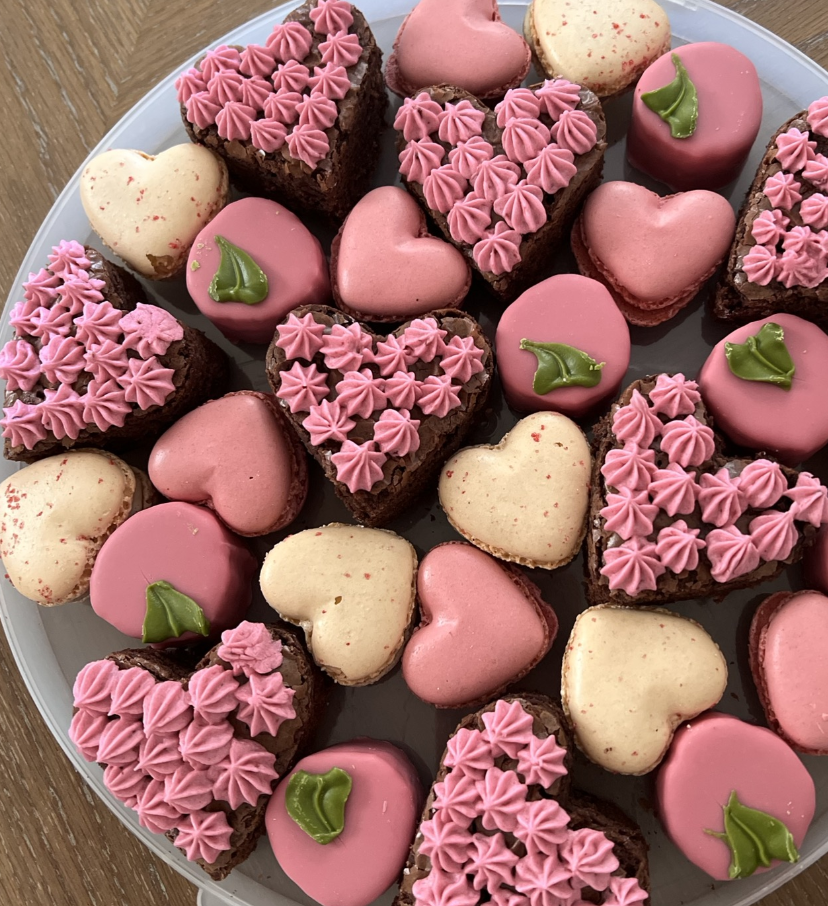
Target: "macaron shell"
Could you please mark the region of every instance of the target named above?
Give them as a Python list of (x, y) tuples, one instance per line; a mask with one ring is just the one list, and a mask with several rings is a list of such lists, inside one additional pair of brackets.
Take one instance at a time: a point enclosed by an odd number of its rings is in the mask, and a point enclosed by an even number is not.
[[(498, 324), (496, 335), (496, 354), (499, 371), (508, 403), (519, 411), (553, 410), (574, 418), (583, 416), (617, 393), (629, 365), (631, 345), (628, 326), (606, 288), (597, 281), (573, 274), (561, 274), (543, 281), (525, 292), (505, 310)], [(598, 362), (604, 362), (600, 382), (594, 387), (562, 387), (543, 395), (535, 393), (532, 386), (539, 361), (532, 351), (519, 348), (522, 339), (547, 343), (562, 343), (580, 349)]]
[[(760, 127), (763, 107), (761, 88), (755, 67), (748, 58), (730, 46), (714, 42), (703, 42), (677, 47), (654, 62), (643, 74), (635, 90), (631, 123), (627, 138), (627, 157), (633, 166), (679, 191), (694, 189), (720, 189), (736, 178), (741, 171)], [(678, 55), (697, 91), (699, 112), (695, 130), (689, 138), (673, 139), (669, 124), (643, 103), (642, 94), (659, 89), (673, 81), (676, 75), (672, 54)]]
[[(422, 791), (413, 767), (401, 750), (387, 742), (364, 739), (331, 747), (302, 759), (290, 774), (279, 783), (268, 805), (265, 822), (270, 844), (281, 868), (305, 893), (323, 906), (367, 906), (395, 882), (405, 862), (415, 832)], [(352, 777), (352, 788), (345, 807), (345, 826), (341, 834), (327, 845), (319, 844), (290, 817), (285, 806), (286, 791), (290, 778), (299, 770), (322, 775), (335, 767), (345, 770)]]
[(723, 832), (723, 809), (734, 790), (742, 804), (767, 813), (784, 822), (792, 834), (797, 847), (801, 846), (815, 812), (815, 790), (812, 778), (795, 753), (770, 730), (748, 724), (725, 714), (711, 713), (679, 728), (657, 778), (657, 791), (660, 816), (668, 835), (685, 856), (715, 879), (727, 880), (731, 853), (726, 843), (705, 831)]
[[(277, 326), (293, 308), (306, 304), (324, 304), (331, 298), (327, 263), (320, 243), (294, 214), (280, 204), (266, 199), (249, 197), (230, 204), (197, 236), (190, 253), (186, 274), (188, 291), (197, 306), (229, 339), (241, 342), (269, 343)], [(255, 304), (239, 302), (216, 302), (210, 296), (209, 287), (219, 267), (221, 252), (215, 240), (217, 234), (246, 252), (267, 276), (268, 292), (264, 300)]]
[[(140, 639), (146, 611), (146, 587), (157, 581), (168, 581), (178, 591), (192, 598), (202, 609), (210, 624), (212, 637), (237, 624), (243, 617), (251, 602), (253, 577), (258, 564), (242, 541), (225, 528), (211, 511), (187, 503), (171, 502), (152, 507), (133, 516), (109, 537), (101, 549), (92, 572), (90, 591), (91, 604), (96, 613), (126, 635)], [(199, 639), (196, 635), (188, 632), (163, 644), (177, 644)]]
[[(828, 443), (828, 408), (825, 404), (825, 388), (828, 381), (828, 336), (817, 326), (793, 315), (778, 314), (740, 327), (715, 346), (701, 370), (699, 380), (702, 395), (719, 428), (734, 442), (749, 448), (774, 454), (787, 465), (794, 465), (808, 458)], [(741, 379), (731, 372), (725, 354), (725, 342), (744, 344), (748, 337), (756, 335), (766, 323), (774, 323), (783, 328), (785, 344), (793, 359), (796, 369), (789, 392), (773, 384)]]

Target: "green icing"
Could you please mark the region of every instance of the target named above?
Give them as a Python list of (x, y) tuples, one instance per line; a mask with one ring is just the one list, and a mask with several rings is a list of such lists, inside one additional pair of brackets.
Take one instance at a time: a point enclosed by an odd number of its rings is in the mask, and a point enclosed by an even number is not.
[(538, 362), (533, 382), (533, 391), (541, 396), (562, 387), (577, 386), (590, 388), (596, 386), (601, 380), (601, 371), (606, 363), (599, 363), (582, 350), (565, 344), (535, 342), (523, 338), (519, 348), (533, 352)]
[(147, 607), (142, 630), (142, 641), (146, 643), (156, 643), (179, 637), (185, 632), (193, 632), (206, 637), (210, 631), (210, 623), (200, 606), (191, 598), (178, 591), (168, 582), (161, 580), (148, 585), (146, 592)]
[(725, 355), (732, 373), (743, 380), (770, 383), (790, 391), (796, 367), (784, 341), (784, 329), (776, 323), (767, 322), (756, 335), (748, 337), (744, 344), (725, 342)]
[(696, 89), (678, 55), (674, 53), (671, 58), (677, 72), (674, 80), (661, 88), (642, 94), (641, 101), (669, 124), (673, 138), (682, 139), (689, 138), (695, 132), (698, 116), (698, 98)]
[(747, 807), (739, 801), (737, 793), (733, 791), (726, 806), (723, 807), (725, 833), (705, 830), (709, 834), (725, 841), (731, 849), (730, 879), (750, 877), (759, 867), (769, 867), (773, 859), (795, 863), (800, 859), (792, 834), (784, 823), (766, 813)]
[(262, 302), (268, 294), (268, 278), (250, 255), (220, 235), (216, 235), (215, 240), (221, 252), (220, 264), (209, 286), (208, 293), (215, 302), (240, 302), (251, 305)]
[(310, 836), (318, 843), (324, 845), (329, 843), (341, 834), (345, 825), (345, 806), (352, 788), (352, 777), (342, 769), (336, 767), (323, 774), (313, 774), (300, 770), (293, 774), (288, 783), (285, 796), (285, 806), (290, 817)]

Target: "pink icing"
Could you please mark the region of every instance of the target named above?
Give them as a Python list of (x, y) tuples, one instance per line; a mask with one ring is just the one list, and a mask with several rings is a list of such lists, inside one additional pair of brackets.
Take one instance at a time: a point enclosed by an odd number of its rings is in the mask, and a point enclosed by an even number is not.
[(664, 573), (665, 567), (658, 559), (655, 544), (640, 537), (634, 537), (619, 546), (606, 549), (604, 556), (604, 565), (600, 572), (608, 579), (610, 590), (621, 589), (633, 597), (645, 590), (656, 591), (658, 577)]
[(124, 334), (123, 346), (127, 349), (135, 349), (141, 357), (147, 359), (153, 355), (165, 355), (172, 343), (184, 339), (184, 327), (169, 313), (155, 306), (138, 303), (135, 310), (125, 315), (120, 321), (120, 327)]
[(473, 181), (473, 188), (477, 196), (494, 202), (510, 188), (518, 183), (521, 174), (520, 167), (502, 154), (481, 162)]
[(473, 248), (473, 257), (478, 267), (483, 271), (492, 273), (496, 275), (511, 272), (521, 259), (520, 248), (522, 238), (520, 233), (509, 229), (505, 222), (498, 221), (493, 231), (488, 232)]
[(103, 732), (109, 723), (106, 715), (95, 711), (81, 709), (73, 715), (69, 729), (69, 737), (84, 759), (90, 762), (97, 761), (99, 748)]
[(60, 277), (65, 281), (72, 276), (88, 270), (91, 265), (90, 261), (86, 256), (84, 246), (74, 240), (61, 240), (48, 255), (49, 268), (55, 276)]
[(221, 636), (222, 643), (217, 652), (219, 657), (229, 664), (235, 677), (242, 673), (248, 677), (258, 674), (267, 674), (281, 667), (283, 658), (281, 641), (273, 638), (264, 624), (244, 621), (235, 628), (225, 630)]
[(520, 118), (536, 119), (540, 116), (542, 101), (536, 93), (526, 87), (507, 90), (503, 100), (495, 106), (496, 120), (498, 126), (503, 129), (509, 120)]
[(420, 421), (411, 419), (409, 410), (396, 410), (390, 409), (383, 412), (374, 425), (373, 437), (380, 451), (389, 456), (405, 457), (420, 448), (420, 437), (418, 431)]
[(611, 877), (609, 883), (608, 894), (605, 895), (604, 906), (638, 906), (647, 902), (649, 897), (648, 893), (642, 889), (636, 878), (629, 878)]
[(634, 390), (629, 403), (616, 411), (613, 417), (612, 430), (618, 440), (624, 444), (632, 443), (642, 448), (648, 448), (660, 434), (662, 429), (662, 422), (650, 407), (646, 399), (638, 390)]
[(319, 0), (318, 6), (310, 10), (310, 16), (316, 32), (323, 35), (334, 34), (341, 31), (347, 31), (353, 22), (352, 5), (346, 0)]
[(324, 443), (330, 441), (341, 443), (346, 440), (349, 432), (354, 428), (356, 423), (348, 417), (344, 410), (337, 401), (324, 400), (317, 406), (312, 406), (309, 414), (303, 421), (303, 427), (309, 432), (311, 443), (315, 446), (319, 446)]
[(809, 140), (809, 134), (792, 127), (786, 132), (779, 135), (776, 142), (777, 146), (776, 158), (784, 170), (795, 173), (804, 168), (807, 162), (815, 157), (817, 142)]
[(786, 251), (777, 259), (778, 271), (775, 278), (787, 288), (802, 286), (813, 288), (822, 283), (828, 274), (828, 270), (823, 262), (815, 259), (807, 253)]
[(747, 505), (756, 508), (766, 508), (775, 505), (787, 490), (787, 480), (778, 464), (764, 459), (759, 459), (748, 464), (739, 475), (739, 487), (745, 499)]
[(813, 101), (808, 108), (807, 117), (807, 121), (812, 130), (819, 135), (824, 137), (828, 137), (828, 98), (824, 97)]
[(165, 681), (156, 684), (145, 698), (143, 724), (147, 737), (153, 734), (166, 735), (176, 735), (192, 721), (192, 714), (189, 696), (179, 682)]
[(132, 407), (126, 401), (124, 391), (115, 381), (111, 380), (100, 382), (93, 380), (87, 387), (87, 393), (81, 398), (83, 405), (82, 417), (86, 424), (95, 424), (102, 432), (113, 426), (122, 427), (128, 414), (132, 411)]
[(467, 862), (470, 849), (473, 845), (472, 836), (469, 831), (459, 826), (446, 817), (445, 812), (437, 811), (432, 818), (422, 822), (419, 828), (421, 838), (419, 851), (430, 859), (433, 867), (439, 872), (460, 873)]
[(377, 341), (374, 362), (378, 367), (381, 375), (386, 377), (406, 368), (416, 360), (416, 356), (407, 350), (403, 341), (393, 334), (389, 334), (385, 341)]
[(770, 284), (777, 276), (779, 272), (778, 259), (774, 249), (761, 245), (754, 245), (742, 259), (742, 268), (748, 280), (755, 284), (764, 286)]
[(447, 217), (450, 233), (454, 240), (472, 245), (485, 237), (492, 220), (492, 202), (484, 198), (479, 197), (474, 193), (470, 193), (464, 198), (455, 203), (449, 212)]
[(143, 669), (136, 667), (118, 671), (112, 687), (112, 696), (109, 714), (113, 716), (127, 716), (139, 718), (143, 716), (144, 700), (156, 683), (153, 676)]
[(120, 766), (134, 765), (137, 761), (139, 746), (144, 738), (143, 727), (140, 720), (133, 717), (120, 717), (107, 723), (100, 737), (97, 760), (105, 764), (112, 764)]
[(76, 708), (105, 715), (110, 712), (112, 694), (119, 671), (114, 662), (104, 659), (87, 664), (78, 673), (73, 685), (73, 703)]
[(80, 432), (85, 426), (83, 415), (83, 399), (66, 384), (60, 384), (57, 390), (46, 389), (44, 392), (45, 400), (39, 404), (37, 408), (43, 427), (52, 432), (57, 439), (68, 437), (73, 440), (77, 439)]
[(297, 361), (287, 370), (280, 371), (280, 384), (277, 394), (278, 398), (286, 402), (293, 413), (308, 412), (324, 398), (328, 393), (327, 375), (319, 371), (316, 365), (312, 363), (306, 366)]
[[(266, 117), (282, 124), (287, 127), (293, 124), (299, 118), (298, 108), (305, 96), (296, 91), (281, 89), (275, 93), (269, 95), (265, 101), (263, 109)], [(285, 130), (285, 137), (288, 131)]]
[(357, 444), (350, 440), (345, 440), (340, 450), (331, 455), (331, 461), (337, 469), (337, 480), (345, 484), (351, 493), (361, 490), (370, 491), (376, 483), (383, 479), (383, 465), (388, 457), (377, 449), (373, 440), (362, 444)]
[(228, 102), (216, 115), (215, 121), (218, 133), (220, 137), (230, 141), (249, 140), (251, 132), (251, 121), (255, 121), (257, 113), (255, 109), (239, 102)]
[(483, 737), (492, 747), (495, 755), (505, 755), (510, 758), (517, 758), (520, 751), (529, 744), (532, 735), (533, 719), (517, 701), (507, 702), (500, 700), (496, 702), (494, 710), (485, 712), (482, 717), (485, 728)]
[(266, 40), (266, 45), (274, 54), (277, 60), (284, 62), (303, 60), (307, 56), (313, 41), (312, 35), (301, 23), (292, 21), (275, 25), (271, 33)]
[(313, 94), (322, 95), (334, 100), (338, 100), (344, 98), (351, 86), (346, 70), (342, 66), (329, 65), (315, 67), (309, 83)]
[(184, 765), (178, 744), (179, 740), (176, 735), (163, 735), (151, 733), (147, 733), (139, 748), (139, 756), (136, 767), (145, 774), (154, 779), (163, 781), (165, 777)]
[(432, 376), (427, 376), (420, 386), (418, 397), (418, 404), (423, 413), (429, 415), (436, 415), (441, 418), (445, 417), (449, 412), (461, 405), (461, 400), (459, 394), (460, 386), (452, 383), (451, 379), (448, 375)]
[(219, 71), (226, 70), (237, 70), (241, 62), (240, 52), (236, 49), (227, 45), (221, 45), (207, 52), (200, 63), (200, 69), (203, 77), (208, 80), (214, 77)]
[(248, 44), (241, 53), (239, 71), (248, 76), (258, 76), (264, 79), (269, 78), (276, 65), (275, 55), (271, 49), (261, 45)]
[(108, 340), (115, 342), (121, 338), (121, 324), (122, 312), (112, 306), (108, 301), (98, 303), (88, 303), (84, 305), (83, 314), (73, 320), (76, 326), (76, 339), (88, 346), (95, 344), (101, 344)]
[(309, 86), (311, 75), (307, 67), (294, 60), (290, 60), (277, 67), (272, 75), (271, 80), (276, 91), (292, 92), (301, 93)]
[(5, 379), (7, 383), (7, 390), (12, 391), (16, 390), (31, 391), (39, 381), (40, 375), (40, 363), (36, 352), (31, 344), (23, 340), (12, 340), (5, 345), (0, 352), (0, 378)]
[(44, 308), (38, 303), (33, 301), (25, 300), (15, 304), (10, 313), (10, 323), (15, 329), (15, 333), (18, 337), (27, 335), (33, 336), (33, 330), (37, 325), (36, 314)]
[(514, 869), (520, 857), (511, 851), (507, 845), (503, 834), (497, 833), (492, 835), (473, 834), (472, 844), (468, 852), (468, 861), (464, 870), (466, 874), (471, 874), (473, 887), (477, 890), (488, 889), (493, 890), (502, 885), (514, 885)]
[(572, 110), (580, 104), (580, 86), (565, 79), (547, 80), (535, 93), (542, 103), (548, 115), (554, 120), (560, 119), (564, 112)]
[(454, 770), (449, 773), (443, 781), (433, 784), (435, 814), (442, 814), (449, 820), (462, 828), (467, 828), (473, 819), (478, 815), (481, 804), (480, 795), (476, 785), (478, 781), (475, 777), (458, 770)]
[(491, 746), (483, 737), (482, 733), (478, 730), (460, 729), (448, 740), (444, 764), (449, 767), (455, 767), (470, 775), (474, 775), (477, 779), (481, 779), (486, 772), (494, 766), (494, 754)]
[(410, 141), (399, 155), (400, 165), (400, 172), (406, 180), (423, 184), (430, 173), (441, 165), (445, 152), (443, 146), (428, 139), (417, 141)]
[(448, 158), (451, 165), (467, 179), (473, 180), (477, 173), (481, 164), (485, 161), (491, 160), (494, 155), (494, 148), (488, 141), (481, 136), (473, 136), (466, 141), (459, 143), (449, 151)]
[(233, 726), (226, 720), (209, 723), (196, 715), (179, 733), (179, 750), (184, 761), (195, 769), (206, 768), (217, 764), (227, 756), (234, 734)]
[(483, 827), (489, 830), (500, 829), (513, 832), (517, 825), (518, 816), (525, 806), (527, 790), (513, 771), (504, 771), (494, 766), (485, 773), (484, 778), (475, 782), (480, 799), (479, 813), (482, 819)]
[(724, 583), (751, 572), (759, 566), (760, 556), (755, 544), (750, 535), (744, 535), (735, 525), (729, 525), (724, 528), (713, 529), (706, 537), (707, 554), (711, 564), (711, 573), (715, 581)]
[(338, 109), (335, 102), (321, 95), (304, 97), (302, 102), (297, 107), (299, 118), (299, 125), (308, 127), (317, 130), (324, 130), (333, 126), (338, 116)]
[(330, 334), (326, 334), (322, 339), (321, 351), (324, 356), (326, 367), (332, 370), (337, 370), (342, 372), (358, 370), (361, 366), (370, 352), (371, 344), (371, 338), (361, 328), (358, 324), (352, 324), (346, 327), (335, 323), (331, 328)]
[(330, 143), (326, 133), (311, 126), (299, 125), (287, 136), (287, 143), (292, 157), (305, 163), (312, 169), (316, 168), (320, 160), (326, 157), (330, 150)]
[(482, 362), (484, 351), (476, 345), (472, 337), (465, 337), (454, 336), (448, 344), (444, 344), (440, 364), (443, 372), (451, 378), (459, 381), (463, 384), (467, 383), (473, 375), (485, 370)]
[(42, 306), (47, 307), (57, 299), (57, 288), (61, 282), (60, 278), (44, 267), (36, 273), (30, 273), (28, 281), (24, 282), (23, 287), (25, 299), (37, 307)]
[(782, 237), (790, 224), (790, 219), (777, 209), (763, 211), (756, 217), (751, 227), (751, 234), (758, 244), (775, 247)]
[(426, 178), (423, 184), (423, 189), (426, 200), (430, 208), (447, 214), (456, 203), (463, 198), (468, 186), (466, 178), (450, 165), (445, 165), (432, 170)]
[(103, 302), (103, 296), (101, 292), (105, 285), (103, 280), (91, 278), (86, 270), (75, 274), (67, 277), (63, 284), (59, 289), (59, 297), (64, 306), (70, 310), (73, 316), (80, 314), (86, 304), (90, 302)]
[(763, 191), (774, 207), (791, 210), (795, 204), (802, 200), (801, 190), (801, 184), (789, 173), (780, 172), (768, 178), (764, 184)]
[(434, 318), (418, 319), (413, 319), (403, 333), (401, 338), (406, 348), (412, 355), (425, 362), (430, 362), (436, 357), (442, 354), (445, 348), (444, 339), (448, 332), (440, 328)]
[(577, 171), (574, 161), (574, 156), (571, 151), (553, 144), (547, 144), (537, 156), (525, 162), (526, 180), (530, 185), (537, 186), (546, 193), (551, 195), (561, 189), (566, 188)]
[(95, 344), (88, 346), (86, 351), (83, 355), (84, 369), (93, 375), (94, 379), (99, 383), (104, 383), (112, 380), (116, 381), (128, 371), (128, 357), (127, 352), (123, 345), (106, 339), (101, 345)]
[(299, 318), (291, 312), (288, 317), (286, 322), (277, 328), (278, 336), (276, 345), (283, 350), (287, 358), (303, 358), (310, 362), (314, 355), (321, 350), (325, 331), (324, 325), (316, 322), (312, 314), (308, 313)]
[(402, 132), (406, 141), (426, 139), (437, 130), (442, 109), (426, 92), (422, 92), (415, 98), (405, 98), (394, 119), (394, 128)]
[(39, 406), (24, 403), (18, 399), (11, 407), (3, 408), (4, 416), (0, 423), (3, 427), (2, 437), (8, 438), (12, 447), (23, 446), (31, 450), (38, 442), (46, 437), (46, 430), (42, 423)]
[(248, 682), (237, 689), (236, 696), (240, 704), (237, 718), (248, 725), (252, 737), (262, 733), (267, 733), (275, 737), (282, 723), (295, 718), (296, 713), (292, 702), (296, 691), (286, 686), (281, 673), (276, 672), (264, 676), (256, 674), (251, 675)]
[(476, 906), (480, 898), (465, 875), (459, 874), (453, 874), (432, 870), (427, 877), (419, 879), (412, 884), (412, 892), (419, 906)]
[(284, 124), (276, 120), (265, 118), (251, 123), (251, 142), (253, 146), (267, 153), (273, 153), (283, 146), (286, 140), (287, 131)]
[(148, 777), (138, 769), (130, 766), (122, 767), (111, 765), (104, 770), (104, 783), (109, 791), (129, 808), (135, 808), (138, 800), (144, 792), (150, 781)]
[(825, 188), (828, 184), (828, 158), (821, 154), (817, 154), (813, 159), (808, 160), (803, 169), (802, 175), (807, 180), (819, 188)]
[(212, 782), (209, 771), (193, 769), (187, 765), (183, 765), (164, 778), (165, 796), (170, 805), (185, 814), (202, 809), (212, 801)]
[(705, 542), (698, 538), (701, 529), (690, 529), (684, 520), (679, 520), (663, 528), (658, 534), (656, 545), (656, 554), (664, 567), (675, 574), (679, 574), (685, 571), (693, 571), (698, 567), (699, 559), (699, 551), (705, 547)]
[(572, 901), (576, 893), (572, 885), (572, 874), (568, 868), (560, 862), (557, 856), (550, 857), (539, 854), (532, 854), (523, 859), (516, 868), (516, 889), (527, 896), (530, 906), (556, 906), (563, 902), (568, 903)]
[(642, 449), (635, 444), (626, 444), (624, 448), (614, 448), (608, 451), (601, 469), (601, 473), (609, 487), (619, 488), (629, 488), (636, 491), (647, 489), (656, 473), (655, 452), (647, 448)]
[(51, 338), (60, 337), (66, 337), (69, 333), (72, 321), (72, 314), (70, 309), (58, 302), (52, 309), (39, 308), (32, 315), (33, 326), (31, 332), (32, 336), (39, 337), (43, 343), (48, 343)]
[(623, 541), (638, 536), (648, 536), (653, 530), (653, 522), (659, 511), (659, 507), (650, 503), (647, 491), (635, 491), (623, 486), (617, 493), (610, 493), (606, 495), (607, 504), (601, 509), (600, 514), (605, 519), (604, 528), (606, 532), (619, 534)]
[(549, 789), (561, 777), (566, 775), (565, 760), (566, 750), (558, 744), (554, 736), (541, 739), (533, 735), (529, 741), (528, 745), (518, 753), (517, 771), (523, 775), (525, 784), (536, 784)]
[(220, 70), (210, 80), (208, 87), (210, 97), (217, 105), (222, 106), (232, 103), (242, 101), (241, 88), (246, 79), (240, 73), (230, 70)]
[(688, 514), (694, 511), (698, 489), (694, 474), (686, 472), (678, 463), (670, 463), (666, 468), (655, 472), (648, 490), (653, 503), (660, 509), (664, 510), (671, 517), (677, 514)]
[(550, 130), (536, 118), (520, 117), (508, 121), (502, 132), (501, 141), (507, 156), (511, 161), (520, 164), (537, 157), (550, 140)]
[(218, 723), (226, 719), (228, 714), (237, 707), (236, 696), (238, 685), (231, 672), (218, 665), (195, 671), (188, 683), (188, 691), (195, 716), (209, 724)]
[(715, 475), (707, 473), (701, 475), (699, 480), (700, 486), (698, 493), (698, 498), (702, 513), (702, 518), (704, 522), (720, 527), (734, 523), (747, 507), (747, 501), (738, 481), (734, 480), (726, 468), (722, 468)]
[(438, 136), (440, 140), (456, 146), (459, 142), (465, 142), (473, 137), (482, 135), (482, 126), (485, 119), (485, 113), (473, 106), (469, 100), (463, 99), (454, 104), (446, 104), (439, 114)]
[(227, 755), (216, 767), (216, 778), (214, 782), (214, 796), (227, 802), (235, 809), (245, 802), (255, 807), (260, 796), (270, 794), (273, 782), (279, 777), (273, 767), (275, 756), (253, 741), (233, 739)]
[(556, 800), (542, 799), (527, 802), (525, 808), (518, 817), (518, 824), (513, 834), (526, 845), (528, 853), (542, 853), (548, 856), (556, 856), (560, 845), (567, 839), (569, 816)]
[(567, 110), (562, 112), (557, 122), (551, 128), (551, 138), (561, 147), (571, 151), (575, 155), (587, 154), (595, 146), (597, 139), (597, 127), (591, 118), (582, 110)]
[(662, 427), (661, 449), (668, 454), (671, 463), (678, 463), (681, 467), (699, 466), (711, 457), (715, 449), (715, 443), (712, 429), (701, 423), (691, 414), (682, 420), (669, 422)]
[(657, 379), (655, 387), (649, 392), (649, 399), (652, 409), (656, 413), (665, 415), (671, 419), (692, 414), (701, 399), (697, 382), (691, 380), (687, 380), (683, 374), (660, 374)]
[(175, 370), (164, 367), (154, 356), (145, 360), (132, 358), (128, 360), (128, 372), (117, 379), (119, 384), (124, 388), (126, 401), (137, 404), (140, 409), (145, 410), (154, 405), (161, 406), (175, 390), (173, 379)]
[(794, 515), (792, 511), (783, 512), (777, 511), (760, 515), (751, 520), (749, 527), (750, 536), (761, 558), (766, 561), (785, 560), (790, 556), (799, 538), (799, 534), (794, 522)]
[(263, 106), (267, 98), (273, 94), (273, 88), (271, 84), (259, 76), (254, 76), (243, 81), (240, 90), (240, 99), (242, 103), (259, 111), (263, 110)]
[(805, 226), (795, 226), (783, 235), (782, 244), (784, 249), (798, 253), (802, 253), (806, 254), (810, 257), (817, 257), (820, 253), (820, 243), (817, 235)]
[(797, 520), (807, 522), (817, 528), (822, 524), (828, 521), (828, 489), (815, 477), (807, 472), (803, 472), (798, 475), (796, 486), (785, 491), (785, 495), (792, 500), (791, 511)]
[(184, 851), (189, 861), (200, 859), (207, 863), (215, 862), (221, 853), (230, 849), (230, 842), (233, 832), (224, 813), (219, 811), (208, 812), (198, 811), (186, 816), (178, 825), (178, 832), (175, 839), (175, 845)]
[(413, 373), (400, 370), (394, 373), (392, 377), (386, 380), (384, 389), (387, 397), (391, 404), (399, 409), (412, 409), (416, 403), (419, 396), (419, 383)]
[(543, 203), (543, 191), (536, 186), (530, 184), (525, 180), (520, 182), (505, 195), (494, 202), (494, 209), (497, 214), (503, 217), (509, 227), (523, 234), (533, 233), (540, 229), (547, 221), (547, 213)]
[(613, 851), (613, 844), (603, 833), (589, 828), (583, 828), (570, 833), (560, 849), (561, 858), (573, 875), (573, 882), (580, 886), (586, 886), (598, 891), (605, 890), (609, 885), (610, 877), (619, 867), (619, 862)]
[(187, 120), (201, 130), (207, 129), (216, 122), (216, 118), (222, 107), (215, 102), (208, 91), (198, 91), (190, 96), (186, 102)]
[(152, 832), (160, 834), (170, 830), (177, 826), (181, 817), (181, 813), (166, 801), (166, 795), (164, 782), (153, 778), (137, 799), (135, 810), (137, 812), (140, 824)]
[(363, 51), (358, 34), (340, 33), (330, 34), (325, 42), (321, 43), (319, 48), (323, 64), (330, 64), (347, 68), (356, 65), (360, 58)]

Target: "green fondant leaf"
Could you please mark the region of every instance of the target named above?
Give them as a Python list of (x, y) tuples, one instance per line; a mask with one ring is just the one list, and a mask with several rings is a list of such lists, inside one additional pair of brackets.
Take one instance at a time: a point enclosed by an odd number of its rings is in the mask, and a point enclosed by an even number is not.
[(672, 53), (672, 61), (676, 70), (676, 75), (673, 81), (659, 89), (642, 94), (640, 100), (670, 125), (672, 138), (683, 139), (688, 138), (695, 132), (698, 116), (698, 98), (696, 89), (678, 55)]
[(289, 780), (286, 791), (285, 805), (289, 815), (302, 829), (318, 843), (324, 845), (337, 838), (344, 831), (345, 821), (345, 806), (352, 787), (352, 777), (342, 769), (336, 767), (323, 774), (312, 774), (301, 770), (296, 772)]
[(782, 327), (770, 321), (764, 325), (756, 335), (748, 337), (745, 344), (725, 343), (725, 353), (731, 373), (744, 380), (763, 382), (775, 384), (785, 390), (790, 390), (796, 367), (784, 341), (784, 331)]
[(189, 631), (207, 637), (210, 631), (210, 623), (200, 606), (191, 598), (178, 591), (168, 582), (161, 580), (148, 585), (146, 592), (147, 607), (142, 630), (142, 641), (146, 643), (156, 643), (179, 637), (185, 632)]
[(221, 236), (216, 234), (215, 240), (221, 252), (220, 264), (209, 286), (208, 293), (215, 302), (240, 302), (251, 305), (259, 303), (264, 300), (268, 293), (268, 278), (250, 255)]
[(606, 363), (599, 363), (582, 350), (565, 344), (535, 342), (523, 338), (520, 343), (520, 348), (534, 353), (538, 363), (533, 382), (533, 389), (535, 393), (543, 395), (560, 388), (570, 386), (595, 387), (601, 380), (601, 370)]
[(800, 859), (792, 834), (784, 823), (768, 814), (745, 806), (739, 801), (736, 791), (733, 791), (726, 806), (723, 807), (725, 833), (705, 830), (709, 834), (723, 840), (731, 848), (731, 863), (728, 876), (732, 879), (749, 877), (760, 867), (768, 868), (775, 859), (794, 863)]

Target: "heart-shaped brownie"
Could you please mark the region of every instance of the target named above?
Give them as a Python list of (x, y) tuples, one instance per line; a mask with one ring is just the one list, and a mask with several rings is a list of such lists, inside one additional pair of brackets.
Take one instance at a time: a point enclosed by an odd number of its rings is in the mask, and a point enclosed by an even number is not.
[(597, 454), (594, 462), (587, 564), (588, 593), (591, 603), (652, 604), (701, 597), (723, 598), (728, 592), (774, 578), (789, 564), (799, 560), (824, 518), (828, 490), (808, 472), (799, 473), (768, 459), (727, 454), (694, 382), (680, 375), (663, 374), (638, 380), (628, 387), (594, 431)]
[(640, 829), (615, 807), (570, 789), (570, 745), (559, 706), (541, 695), (506, 696), (462, 720), (448, 743), (405, 869), (395, 906), (434, 906), (439, 903), (475, 904), (483, 900), (502, 906), (527, 902), (536, 906), (586, 902), (611, 906), (641, 906), (648, 902), (649, 875), (646, 843)]
[(429, 485), (446, 457), (456, 450), (487, 401), (494, 365), (493, 352), (479, 324), (470, 316), (454, 310), (437, 310), (424, 318), (411, 320), (384, 338), (337, 309), (324, 306), (307, 306), (296, 309), (278, 329), (265, 360), (268, 378), (277, 398), (305, 446), (320, 464), (341, 499), (360, 522), (373, 527), (384, 524), (407, 507)]
[(137, 812), (140, 824), (155, 833), (163, 833), (215, 880), (220, 880), (250, 855), (264, 829), (265, 810), (276, 780), (288, 772), (313, 731), (323, 706), (323, 682), (295, 633), (288, 628), (246, 622), (222, 634), (222, 643), (214, 648), (190, 671), (179, 660), (149, 648), (119, 651), (80, 670), (73, 687), (75, 711), (68, 734), (83, 758), (103, 765), (105, 787), (126, 806)]
[(0, 421), (7, 459), (29, 462), (75, 447), (120, 447), (152, 437), (181, 415), (221, 391), (228, 377), (227, 356), (200, 332), (184, 324), (163, 309), (144, 303), (144, 291), (130, 274), (103, 258), (97, 250), (66, 240), (53, 248), (48, 264), (24, 284), (24, 300), (17, 303), (9, 314), (15, 337), (0, 350), (0, 377), (6, 380), (4, 417)]
[(713, 302), (713, 311), (718, 318), (745, 322), (783, 312), (795, 314), (824, 325), (828, 322), (828, 96), (818, 100), (783, 124), (770, 141), (742, 209), (726, 268)]
[(507, 91), (504, 100), (492, 110), (468, 92), (448, 85), (438, 85), (404, 101), (395, 118), (402, 181), (442, 232), (461, 250), (497, 296), (508, 302), (539, 279), (548, 266), (550, 253), (566, 236), (582, 199), (601, 182), (607, 123), (596, 96), (563, 79)]
[(316, 212), (340, 221), (367, 190), (379, 154), (379, 141), (387, 100), (381, 69), (381, 52), (363, 15), (346, 0), (308, 0), (273, 28), (264, 45), (252, 44), (242, 48), (220, 45), (179, 77), (176, 84), (184, 124), (192, 140), (216, 151), (226, 162), (234, 181), (254, 194), (272, 196), (297, 212)]

